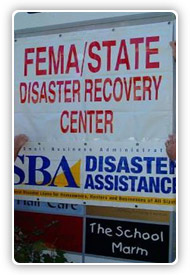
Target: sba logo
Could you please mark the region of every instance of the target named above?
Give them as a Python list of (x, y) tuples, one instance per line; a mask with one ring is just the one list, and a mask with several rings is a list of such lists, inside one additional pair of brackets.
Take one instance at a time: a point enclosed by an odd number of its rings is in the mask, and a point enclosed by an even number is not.
[[(48, 157), (42, 156), (27, 156), (21, 155), (23, 156), (18, 156), (19, 161), (21, 162), (21, 166), (23, 166), (23, 170), (19, 165), (19, 167), (15, 165), (14, 172), (18, 180), (14, 185), (20, 185), (45, 186), (61, 187), (80, 188), (80, 170), (81, 160), (78, 161), (70, 168), (65, 156), (63, 156), (57, 166), (55, 173), (53, 175), (47, 170), (51, 167), (51, 162)], [(41, 176), (42, 180), (37, 182), (37, 174)], [(38, 166), (39, 166), (39, 162), (41, 163), (40, 167), (36, 167), (38, 162)], [(28, 178), (25, 174), (27, 170)]]

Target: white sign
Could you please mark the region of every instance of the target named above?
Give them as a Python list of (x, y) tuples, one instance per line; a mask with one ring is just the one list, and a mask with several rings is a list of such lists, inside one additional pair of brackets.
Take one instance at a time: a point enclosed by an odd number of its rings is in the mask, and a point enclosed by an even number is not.
[(175, 163), (170, 161), (166, 156), (165, 150), (160, 142), (150, 142), (148, 146), (146, 142), (134, 144), (133, 142), (117, 143), (116, 147), (114, 142), (98, 144), (98, 143), (90, 142), (85, 144), (79, 143), (75, 144), (71, 143), (57, 143), (49, 145), (48, 143), (36, 144), (38, 143), (30, 143), (28, 147), (24, 147), (17, 160), (17, 166), (15, 166), (15, 194), (18, 199), (26, 198), (29, 200), (36, 198), (46, 201), (62, 201), (70, 203), (74, 202), (78, 204), (102, 205), (122, 207), (132, 207), (148, 209), (170, 210), (174, 209), (176, 201), (175, 198), (176, 190)]
[[(174, 206), (175, 193), (174, 164), (170, 163), (165, 153), (164, 142), (172, 131), (173, 98), (172, 53), (169, 43), (172, 39), (172, 25), (166, 22), (156, 24), (73, 32), (17, 39), (15, 43), (15, 134), (24, 133), (28, 135), (32, 143), (28, 145), (17, 160), (15, 173), (16, 195), (30, 199), (31, 192), (23, 194), (24, 190), (50, 191), (49, 196), (53, 198), (52, 191), (58, 191), (57, 199), (63, 199), (70, 202), (121, 206), (132, 207), (137, 203), (146, 208), (160, 208)], [(62, 173), (62, 181), (55, 185), (55, 178)], [(166, 199), (167, 200), (155, 203), (154, 198)], [(32, 196), (39, 196), (47, 199), (47, 195), (37, 194)], [(154, 200), (151, 204), (146, 201), (148, 197)], [(137, 198), (146, 198), (143, 204)], [(118, 196), (123, 197), (118, 202)], [(74, 164), (74, 170), (70, 170)], [(116, 196), (116, 199), (108, 197)]]

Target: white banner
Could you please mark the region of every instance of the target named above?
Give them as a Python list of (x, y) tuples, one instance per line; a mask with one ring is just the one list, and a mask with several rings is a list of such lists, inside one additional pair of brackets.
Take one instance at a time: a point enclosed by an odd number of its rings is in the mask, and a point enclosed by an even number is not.
[(148, 146), (146, 142), (138, 143), (134, 144), (133, 142), (117, 143), (116, 147), (114, 142), (98, 144), (94, 142), (89, 142), (84, 144), (80, 143), (75, 144), (71, 143), (45, 143), (39, 144), (35, 143), (31, 143), (23, 148), (17, 160), (17, 165), (15, 168), (15, 194), (19, 200), (26, 196), (29, 201), (37, 197), (43, 200), (57, 201), (72, 202), (79, 204), (102, 205), (124, 207), (132, 207), (150, 209), (171, 210), (175, 205), (176, 182), (175, 175), (175, 163), (168, 160), (164, 149), (161, 143), (157, 142), (150, 142)]
[[(169, 161), (165, 153), (164, 142), (172, 131), (173, 101), (173, 76), (172, 53), (169, 43), (172, 39), (172, 24), (164, 23), (152, 24), (65, 33), (17, 39), (15, 43), (15, 134), (24, 133), (29, 136), (31, 143), (26, 146), (17, 160), (15, 176), (16, 194), (19, 198), (30, 199), (38, 196), (45, 199), (59, 200), (63, 199), (70, 202), (107, 205), (164, 209), (173, 207), (175, 198), (175, 171), (174, 164)], [(31, 195), (32, 190), (37, 191), (36, 195)], [(43, 191), (47, 191), (46, 195), (42, 194)], [(154, 200), (159, 197), (162, 201)], [(58, 149), (52, 150), (56, 145)], [(27, 194), (23, 192), (29, 190)]]

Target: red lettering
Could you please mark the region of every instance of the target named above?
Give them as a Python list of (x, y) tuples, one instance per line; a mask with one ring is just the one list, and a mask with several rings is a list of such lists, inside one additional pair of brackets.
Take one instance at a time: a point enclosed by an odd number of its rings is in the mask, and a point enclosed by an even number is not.
[(97, 64), (97, 66), (94, 66), (90, 63), (88, 63), (88, 67), (90, 71), (90, 72), (95, 73), (99, 71), (101, 67), (101, 57), (97, 54), (93, 52), (93, 48), (97, 48), (98, 52), (101, 48), (99, 42), (95, 41), (93, 41), (90, 45), (88, 50), (89, 52), (89, 57), (94, 60), (96, 60)]
[(107, 71), (110, 71), (111, 69), (111, 62), (112, 64), (111, 55), (112, 57), (111, 51), (112, 47), (116, 45), (116, 41), (115, 40), (111, 40), (109, 41), (103, 41), (102, 45), (103, 47), (107, 47)]
[(73, 80), (73, 102), (78, 101), (76, 102), (80, 102), (80, 81), (78, 80)]
[(125, 89), (126, 99), (128, 102), (130, 99), (131, 91), (132, 83), (132, 79), (130, 76), (129, 80), (129, 84), (127, 87), (127, 82), (125, 76), (124, 79), (124, 85)]
[(160, 63), (158, 62), (151, 62), (150, 60), (150, 56), (153, 55), (158, 54), (158, 48), (150, 48), (150, 43), (154, 42), (158, 42), (159, 40), (159, 36), (154, 36), (152, 37), (147, 37), (146, 40), (146, 68), (159, 68)]
[(141, 89), (141, 86), (137, 85), (137, 82), (140, 81), (141, 81), (141, 77), (135, 77), (133, 78), (134, 88), (134, 100), (139, 101), (141, 100), (141, 96), (138, 96), (137, 97), (136, 92)]
[(133, 38), (131, 39), (130, 40), (130, 44), (135, 44), (135, 69), (139, 69), (139, 44), (144, 42), (144, 38)]
[(107, 95), (106, 97), (106, 85), (108, 82), (111, 87), (112, 85), (112, 80), (110, 78), (106, 78), (103, 85), (103, 97), (105, 102), (109, 102), (111, 99), (111, 92), (108, 97)]
[(103, 123), (103, 120), (101, 116), (103, 115), (103, 111), (101, 110), (97, 110), (96, 113), (96, 133), (103, 133), (103, 129), (98, 127), (100, 127), (99, 123), (100, 124)]
[(144, 76), (143, 79), (143, 100), (147, 99), (146, 98), (145, 94), (148, 92), (148, 99), (151, 100), (151, 88), (152, 82), (151, 77), (147, 76)]
[[(38, 103), (39, 97), (39, 95), (38, 90), (35, 90), (39, 88), (39, 84), (37, 81), (33, 83), (32, 88), (32, 93), (31, 100), (33, 104), (34, 102), (34, 104)], [(30, 103), (30, 101), (27, 102)]]
[(82, 112), (83, 111), (79, 111), (79, 133), (81, 133), (82, 132), (82, 128), (83, 128), (83, 132), (85, 133), (87, 132), (87, 114), (85, 110), (84, 112), (84, 116)]
[(46, 82), (43, 82), (41, 89), (40, 95), (40, 99), (39, 102), (40, 104), (43, 99), (44, 99), (47, 104), (47, 99), (46, 86)]
[[(122, 78), (117, 77), (114, 82), (113, 91), (113, 97), (116, 102), (120, 101), (122, 99), (123, 89), (123, 85), (121, 79)], [(117, 82), (119, 85), (119, 95), (117, 95), (116, 88)]]
[(33, 59), (29, 58), (28, 59), (28, 54), (30, 53), (34, 53), (34, 48), (27, 48), (25, 49), (24, 62), (24, 76), (27, 76), (28, 74), (28, 66), (29, 64), (33, 64)]
[(19, 92), (20, 90), (20, 103), (22, 104), (26, 102), (27, 94), (27, 84), (25, 82), (21, 82), (20, 85)]
[(66, 116), (64, 117), (69, 118), (69, 112), (67, 111), (63, 111), (60, 118), (60, 122), (61, 130), (63, 133), (67, 133), (69, 129), (69, 127), (68, 123), (66, 127), (63, 127), (64, 123), (62, 123), (66, 120), (63, 120), (63, 116)]
[(111, 134), (112, 132), (113, 134), (113, 112), (110, 110), (94, 110), (80, 111), (74, 110), (70, 112), (66, 111), (62, 112), (60, 120), (60, 125), (62, 133), (82, 133), (80, 132), (87, 133), (85, 132), (92, 133), (93, 131), (96, 133), (104, 133), (108, 132), (109, 129)]
[(64, 81), (57, 81), (58, 89), (59, 96), (59, 100), (57, 101), (61, 102), (61, 98), (62, 94), (61, 95), (62, 89), (63, 84), (64, 86)]
[(89, 118), (89, 133), (92, 133), (93, 128), (92, 125), (92, 116), (94, 115), (95, 111), (93, 110), (87, 110), (87, 114)]
[[(66, 73), (69, 73), (71, 68), (75, 68), (77, 74), (78, 72), (79, 74), (79, 68), (77, 54), (76, 48), (74, 44), (72, 44), (69, 51), (68, 59), (66, 69)], [(74, 59), (72, 62), (72, 58), (74, 57)]]
[(46, 52), (46, 47), (40, 47), (36, 49), (37, 53), (36, 54), (36, 75), (46, 75), (47, 73), (48, 72), (44, 69), (40, 69), (40, 65), (41, 63), (45, 63), (46, 62), (46, 58), (44, 57), (40, 57), (40, 54)]
[(61, 74), (65, 73), (64, 72), (64, 46), (62, 45), (60, 45), (58, 49), (57, 56), (57, 61), (56, 59), (54, 51), (54, 47), (53, 46), (49, 47), (49, 73), (50, 75), (54, 73), (54, 74), (58, 74), (59, 69)]
[(92, 87), (93, 89), (93, 81), (90, 79), (85, 79), (85, 103), (87, 100), (87, 94), (89, 94), (90, 98), (90, 100), (88, 101), (92, 102), (93, 100), (92, 95), (93, 97)]
[(77, 128), (74, 128), (74, 127), (77, 122), (77, 118), (74, 117), (77, 116), (78, 112), (79, 111), (72, 111), (70, 117), (70, 124), (71, 128), (70, 126), (70, 132), (73, 133), (77, 133)]
[(72, 85), (71, 84), (71, 81), (67, 80), (65, 82), (64, 94), (65, 98), (65, 102), (71, 102), (71, 97), (69, 97), (69, 96), (71, 92), (71, 90), (68, 86)]
[(158, 84), (156, 81), (156, 77), (154, 76), (153, 76), (153, 80), (155, 87), (155, 99), (158, 100), (158, 92), (162, 78), (162, 76), (159, 76)]
[(56, 85), (55, 81), (51, 81), (49, 84), (49, 92), (53, 97), (52, 99), (51, 96), (48, 96), (49, 103), (54, 103), (56, 98), (56, 93), (54, 89), (51, 88), (54, 87), (55, 89)]
[[(130, 69), (130, 65), (128, 56), (126, 44), (125, 40), (121, 40), (119, 51), (117, 60), (115, 70), (117, 71), (119, 70), (119, 66), (123, 64), (126, 65), (126, 69), (128, 70)], [(124, 54), (124, 55), (123, 59), (122, 56), (121, 58), (122, 54)]]
[(108, 125), (110, 128), (109, 133), (113, 133), (113, 112), (110, 110), (106, 110), (105, 113), (105, 119), (104, 128), (104, 132), (107, 133), (108, 131)]
[(99, 98), (97, 94), (100, 93), (101, 93), (102, 90), (100, 85), (100, 87), (98, 87), (99, 82), (101, 84), (102, 83), (102, 79), (95, 79), (95, 83), (94, 96), (94, 102), (98, 102), (102, 100), (101, 95)]

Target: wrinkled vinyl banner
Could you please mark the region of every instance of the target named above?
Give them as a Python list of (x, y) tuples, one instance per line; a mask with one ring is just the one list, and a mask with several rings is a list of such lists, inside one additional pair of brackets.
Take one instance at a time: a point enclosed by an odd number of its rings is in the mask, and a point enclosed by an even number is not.
[(170, 161), (166, 155), (164, 142), (172, 132), (173, 102), (173, 62), (172, 53), (169, 43), (172, 39), (172, 24), (163, 23), (73, 32), (23, 38), (18, 38), (15, 42), (15, 134), (25, 133), (29, 136), (30, 140), (20, 152), (15, 164), (15, 195), (17, 199), (34, 200), (39, 198), (43, 201), (62, 201), (71, 203), (125, 207), (135, 207), (151, 209), (170, 210), (174, 209), (176, 188), (175, 177), (175, 163)]

